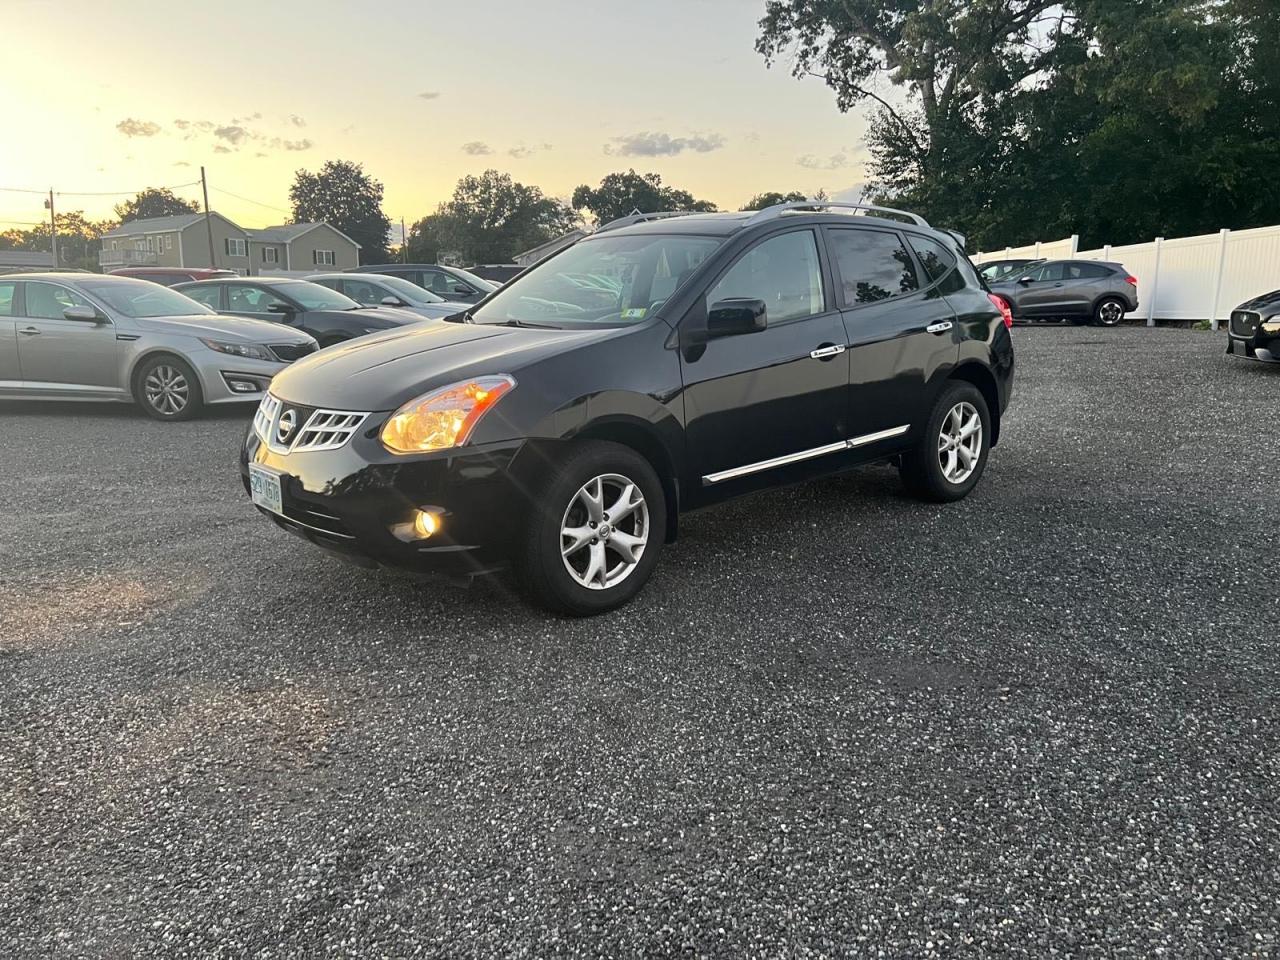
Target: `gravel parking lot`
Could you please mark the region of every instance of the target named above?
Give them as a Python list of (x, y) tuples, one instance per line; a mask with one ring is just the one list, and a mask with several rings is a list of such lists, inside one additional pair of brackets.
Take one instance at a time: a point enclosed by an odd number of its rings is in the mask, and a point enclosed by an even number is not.
[(0, 941), (13, 957), (360, 956), (1271, 956), (1280, 951), (1280, 646), (1276, 538), (1280, 370), (1224, 358), (1220, 337), (1183, 330), (1016, 329), (1019, 373), (1005, 432), (975, 496), (937, 508), (906, 500), (888, 467), (763, 495), (690, 517), (642, 597), (619, 614), (583, 622), (550, 619), (493, 585), (464, 590), (345, 567), (261, 520), (246, 502), (233, 463), (248, 410), (188, 424), (160, 425), (125, 407), (0, 407)]

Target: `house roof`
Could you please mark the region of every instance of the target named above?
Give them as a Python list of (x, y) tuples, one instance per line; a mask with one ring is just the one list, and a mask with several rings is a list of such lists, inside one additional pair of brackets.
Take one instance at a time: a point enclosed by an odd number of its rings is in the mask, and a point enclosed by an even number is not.
[(0, 266), (43, 267), (54, 267), (54, 262), (52, 252), (32, 251), (0, 250)]
[(332, 225), (325, 222), (307, 222), (275, 225), (260, 229), (252, 229), (246, 230), (251, 239), (263, 242), (278, 243), (289, 243), (306, 233), (321, 226), (326, 226), (360, 249), (361, 245)]
[(181, 230), (193, 223), (203, 219), (204, 213), (192, 213), (153, 218), (142, 219), (125, 222), (103, 235), (105, 237), (134, 236), (149, 233)]

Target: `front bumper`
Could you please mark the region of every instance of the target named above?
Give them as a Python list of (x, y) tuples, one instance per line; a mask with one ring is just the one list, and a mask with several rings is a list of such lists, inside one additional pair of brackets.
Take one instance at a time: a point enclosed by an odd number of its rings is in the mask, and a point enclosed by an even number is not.
[(256, 360), (225, 355), (212, 350), (203, 350), (191, 358), (201, 384), (205, 404), (220, 404), (253, 401), (260, 402), (273, 377), (289, 365), (283, 362)]
[[(1227, 351), (1228, 355), (1263, 362), (1280, 363), (1280, 325), (1269, 323), (1261, 325), (1251, 337), (1242, 337), (1229, 332)], [(1269, 331), (1265, 328), (1269, 326), (1274, 327)]]
[[(258, 509), (279, 526), (317, 546), (364, 566), (382, 565), (458, 577), (478, 576), (506, 566), (517, 538), (521, 516), (522, 488), (515, 475), (523, 440), (403, 457), (387, 453), (377, 438), (386, 412), (371, 416), (361, 431), (343, 446), (335, 450), (274, 452), (249, 428), (241, 454), (240, 470), (248, 494), (250, 462), (280, 473), (283, 515)], [(405, 529), (415, 511), (426, 507), (440, 514), (441, 530), (426, 539), (411, 539)]]

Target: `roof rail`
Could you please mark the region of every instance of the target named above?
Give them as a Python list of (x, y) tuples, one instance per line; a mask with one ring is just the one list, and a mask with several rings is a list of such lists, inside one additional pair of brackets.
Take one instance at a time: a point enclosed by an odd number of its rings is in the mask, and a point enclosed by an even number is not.
[(778, 217), (791, 210), (821, 210), (830, 209), (840, 211), (847, 210), (855, 212), (864, 211), (863, 215), (878, 214), (888, 214), (905, 218), (915, 225), (928, 228), (930, 224), (922, 217), (916, 214), (893, 208), (874, 205), (826, 201), (793, 201), (774, 205), (763, 209), (747, 220), (747, 226), (766, 220)]
[(704, 211), (661, 211), (663, 212), (636, 213), (613, 220), (597, 228), (594, 233), (599, 233), (649, 221), (692, 215)]

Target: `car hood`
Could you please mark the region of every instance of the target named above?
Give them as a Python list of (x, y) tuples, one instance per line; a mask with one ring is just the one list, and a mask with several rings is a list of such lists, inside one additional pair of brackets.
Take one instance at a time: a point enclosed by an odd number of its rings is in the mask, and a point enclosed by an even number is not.
[(273, 380), (271, 392), (288, 403), (358, 411), (378, 411), (394, 409), (413, 398), (439, 386), (477, 376), (507, 373), (519, 378), (519, 371), (537, 360), (624, 332), (616, 328), (581, 331), (521, 328), (486, 325), (420, 322), (414, 326), (371, 335), (332, 346), (293, 364)]
[(1238, 310), (1266, 312), (1280, 309), (1280, 289), (1256, 297), (1239, 305)]
[(249, 343), (303, 343), (311, 340), (310, 335), (283, 325), (263, 320), (222, 315), (202, 315), (197, 315), (139, 319), (133, 322), (146, 331), (183, 336), (204, 337), (228, 342)]

